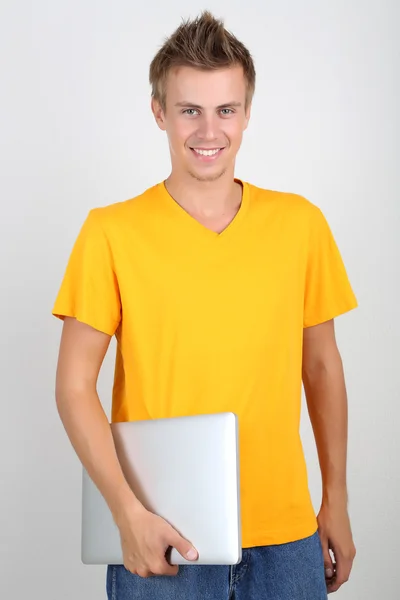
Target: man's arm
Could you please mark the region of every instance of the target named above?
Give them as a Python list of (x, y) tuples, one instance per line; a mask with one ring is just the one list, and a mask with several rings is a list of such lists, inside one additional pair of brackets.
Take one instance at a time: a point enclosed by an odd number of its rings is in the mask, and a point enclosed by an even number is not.
[(117, 520), (124, 506), (128, 503), (133, 509), (139, 506), (123, 475), (116, 453), (109, 423), (101, 404), (96, 390), (98, 374), (111, 339), (109, 335), (96, 330), (72, 318), (65, 318), (60, 345), (56, 379), (56, 401), (59, 414), (71, 442), (80, 460), (101, 492), (114, 516)]
[[(346, 478), (347, 462), (348, 414), (346, 389), (342, 361), (335, 339), (334, 320), (316, 326), (303, 329), (303, 381), (310, 418), (316, 442), (322, 477), (322, 505), (318, 517), (319, 531), (324, 552), (325, 566), (329, 593), (335, 591), (349, 578), (355, 554), (347, 508), (347, 482)], [(336, 565), (332, 564), (329, 549), (334, 553)]]
[(110, 336), (72, 318), (65, 318), (59, 354), (56, 381), (56, 399), (58, 411), (70, 440), (80, 460), (106, 500), (121, 534), (121, 542), (126, 568), (132, 572), (144, 577), (152, 574), (175, 575), (178, 568), (168, 564), (165, 555), (166, 548), (173, 546), (188, 560), (197, 560), (197, 553), (188, 541), (183, 538), (164, 520), (146, 510), (133, 493), (124, 476), (117, 456), (110, 426), (97, 394), (97, 378), (106, 352), (110, 342)]

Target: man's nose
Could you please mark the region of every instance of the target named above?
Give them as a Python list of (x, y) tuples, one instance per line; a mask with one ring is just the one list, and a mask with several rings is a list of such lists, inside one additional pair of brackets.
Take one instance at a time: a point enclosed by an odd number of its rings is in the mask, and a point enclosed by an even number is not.
[(212, 115), (203, 115), (201, 121), (199, 125), (198, 135), (201, 140), (210, 141), (216, 139), (217, 135), (217, 131), (218, 129), (216, 121), (216, 117)]

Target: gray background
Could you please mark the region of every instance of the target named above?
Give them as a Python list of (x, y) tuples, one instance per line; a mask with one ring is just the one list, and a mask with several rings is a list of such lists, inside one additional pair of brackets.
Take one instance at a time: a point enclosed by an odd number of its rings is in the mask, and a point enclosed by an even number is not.
[[(169, 158), (166, 140), (153, 121), (149, 106), (148, 64), (164, 38), (179, 24), (181, 16), (193, 16), (206, 6), (199, 2), (72, 0), (2, 2), (0, 10), (1, 102), (0, 121), (1, 216), (0, 221), (1, 264), (0, 575), (2, 599), (78, 600), (104, 598), (104, 569), (80, 565), (80, 468), (55, 411), (54, 378), (61, 324), (49, 316), (74, 239), (90, 208), (130, 198), (169, 175)], [(351, 516), (358, 553), (352, 579), (338, 596), (346, 600), (398, 599), (399, 481), (399, 291), (399, 81), (398, 1), (335, 0), (209, 1), (206, 5), (249, 46), (257, 64), (258, 82), (252, 117), (237, 164), (237, 175), (259, 186), (301, 193), (323, 209), (339, 244), (361, 308), (337, 320), (337, 332), (346, 370), (350, 407), (349, 483)], [(302, 427), (313, 499), (317, 508), (320, 498), (319, 473), (311, 430), (304, 411)], [(104, 405), (109, 412), (115, 346), (111, 347), (98, 386)]]

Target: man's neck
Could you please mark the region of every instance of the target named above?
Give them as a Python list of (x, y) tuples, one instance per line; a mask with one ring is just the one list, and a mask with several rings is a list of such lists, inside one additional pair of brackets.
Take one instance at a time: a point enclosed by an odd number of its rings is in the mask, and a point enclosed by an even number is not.
[(235, 182), (233, 176), (228, 177), (227, 174), (214, 181), (208, 182), (198, 181), (193, 178), (190, 181), (182, 177), (178, 177), (172, 173), (165, 181), (166, 188), (174, 200), (188, 213), (199, 220), (204, 221), (217, 221), (220, 219), (229, 218), (233, 219), (240, 207), (242, 195), (242, 187), (239, 183)]

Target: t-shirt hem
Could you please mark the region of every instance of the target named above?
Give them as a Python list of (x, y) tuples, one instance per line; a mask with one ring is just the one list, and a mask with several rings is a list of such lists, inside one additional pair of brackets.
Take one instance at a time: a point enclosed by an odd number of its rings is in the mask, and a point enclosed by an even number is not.
[(357, 308), (358, 308), (358, 302), (354, 301), (346, 306), (331, 312), (324, 315), (320, 315), (316, 317), (305, 322), (303, 327), (306, 328), (318, 325), (326, 322), (336, 318), (349, 312)]
[(317, 521), (316, 520), (306, 526), (303, 525), (297, 528), (291, 528), (287, 530), (272, 531), (260, 532), (255, 535), (244, 537), (242, 543), (243, 548), (277, 545), (289, 543), (301, 540), (314, 535), (318, 529)]
[(112, 325), (101, 323), (92, 318), (67, 310), (61, 311), (55, 308), (52, 312), (53, 316), (63, 321), (67, 317), (74, 318), (83, 323), (99, 331), (108, 335), (113, 336), (115, 332), (118, 327), (118, 323)]

